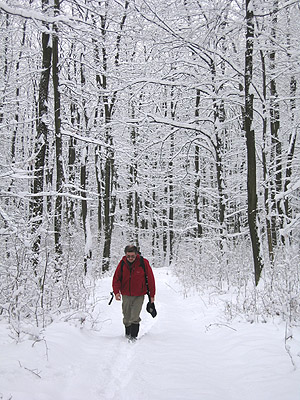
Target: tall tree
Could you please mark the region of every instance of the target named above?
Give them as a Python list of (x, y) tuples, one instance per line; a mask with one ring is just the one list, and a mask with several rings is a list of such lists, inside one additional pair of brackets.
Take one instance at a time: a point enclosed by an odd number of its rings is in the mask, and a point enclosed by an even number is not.
[[(44, 185), (45, 157), (49, 139), (48, 115), (49, 111), (48, 104), (50, 76), (51, 68), (52, 50), (50, 42), (49, 26), (45, 23), (45, 28), (42, 34), (42, 66), (39, 87), (38, 110), (38, 115), (36, 131), (36, 136), (34, 152), (35, 153), (34, 170), (34, 175), (32, 187), (32, 192), (34, 196), (31, 202), (31, 209), (32, 229), (34, 233), (33, 248), (33, 267), (36, 272), (41, 242), (41, 234), (40, 229), (43, 218), (43, 203), (44, 199), (43, 192)], [(42, 0), (42, 9), (46, 10), (49, 4), (48, 0)]]
[[(200, 147), (197, 143), (195, 146), (194, 155), (195, 182), (194, 195), (194, 202), (196, 218), (196, 222), (195, 235), (199, 240), (203, 233), (201, 217), (201, 198), (200, 194), (201, 180), (201, 172), (200, 165), (201, 167)], [(200, 116), (200, 106), (201, 92), (198, 88), (196, 91), (195, 108), (195, 115), (197, 121)]]
[[(270, 52), (270, 70), (271, 74), (270, 85), (270, 124), (271, 146), (271, 166), (270, 170), (272, 179), (271, 192), (271, 204), (272, 208), (271, 227), (273, 248), (277, 245), (278, 228), (282, 228), (283, 220), (283, 211), (281, 208), (280, 201), (276, 201), (276, 195), (282, 191), (282, 147), (281, 140), (279, 136), (280, 128), (280, 116), (276, 75), (276, 52), (275, 48), (276, 44), (277, 29), (278, 0), (273, 0), (273, 6), (272, 13), (271, 40), (272, 48)], [(279, 227), (277, 223), (278, 218), (280, 220)]]
[(254, 37), (254, 19), (253, 0), (246, 0), (246, 38), (244, 84), (245, 101), (244, 114), (244, 128), (246, 137), (247, 151), (247, 181), (248, 203), (248, 219), (252, 248), (253, 259), (254, 263), (255, 281), (256, 285), (258, 284), (263, 266), (260, 247), (261, 247), (259, 235), (257, 201), (256, 162), (256, 155), (255, 132), (253, 128), (253, 102), (254, 96), (252, 91), (253, 79), (253, 59)]
[[(284, 184), (284, 191), (287, 192), (291, 182), (292, 174), (292, 167), (295, 154), (296, 146), (296, 142), (298, 127), (295, 127), (295, 122), (297, 110), (296, 96), (297, 92), (297, 80), (294, 72), (291, 68), (290, 85), (290, 111), (291, 125), (288, 143), (288, 147), (286, 167), (285, 177)], [(291, 35), (292, 24), (291, 19), (292, 15), (292, 11), (288, 9), (287, 12), (287, 23), (288, 30), (287, 35), (288, 59), (291, 60), (293, 52), (293, 47)], [(289, 223), (291, 219), (291, 211), (289, 203), (289, 197), (287, 194), (285, 198), (284, 205), (285, 213), (287, 221), (285, 222)]]
[[(62, 139), (61, 124), (61, 102), (59, 78), (59, 32), (57, 24), (54, 22), (53, 29), (53, 38), (52, 42), (53, 52), (52, 71), (54, 99), (54, 117), (55, 129), (56, 173), (56, 195), (54, 215), (54, 234), (56, 258), (56, 269), (58, 273), (62, 272), (60, 264), (63, 251), (62, 244), (62, 232), (63, 192), (64, 175), (63, 168)], [(60, 12), (60, 0), (54, 0), (54, 15), (58, 16)]]
[(262, 95), (261, 93), (262, 101), (262, 159), (264, 194), (264, 200), (266, 219), (266, 228), (268, 248), (269, 258), (272, 263), (274, 259), (274, 254), (272, 237), (270, 204), (269, 197), (269, 189), (270, 183), (268, 180), (269, 175), (268, 160), (268, 153), (267, 128), (268, 124), (267, 109), (266, 105), (267, 103), (267, 80), (266, 63), (264, 50), (260, 49), (261, 66), (262, 76)]
[[(111, 123), (118, 92), (113, 90), (109, 96), (109, 85), (108, 81), (109, 73), (107, 42), (107, 35), (109, 31), (108, 10), (109, 1), (105, 1), (105, 10), (101, 16), (102, 54), (102, 73), (101, 80), (99, 81), (102, 91), (103, 112), (104, 116), (105, 143), (104, 182), (103, 207), (104, 214), (103, 225), (104, 235), (103, 256), (102, 271), (108, 271), (110, 264), (110, 257), (112, 237), (115, 216), (116, 198), (114, 191), (116, 184), (115, 155), (113, 134), (112, 133)], [(115, 49), (113, 66), (118, 69), (120, 63), (121, 49), (121, 42), (126, 21), (129, 5), (129, 1), (126, 0), (123, 9), (123, 14), (119, 23), (115, 44)]]
[[(139, 248), (139, 214), (140, 202), (138, 190), (138, 185), (139, 185), (137, 173), (138, 173), (138, 158), (139, 154), (138, 147), (138, 139), (139, 137), (137, 124), (133, 124), (130, 128), (130, 135), (132, 150), (130, 155), (131, 159), (129, 166), (129, 183), (130, 181), (129, 193), (127, 197), (128, 221), (130, 226), (132, 226), (133, 232), (131, 236), (131, 241), (137, 244)], [(136, 108), (138, 107), (134, 100), (129, 104), (130, 110), (130, 116), (133, 122), (136, 115)]]
[[(86, 276), (88, 269), (88, 264), (92, 257), (91, 235), (90, 228), (90, 222), (88, 206), (87, 198), (88, 180), (88, 171), (89, 149), (89, 145), (87, 142), (83, 147), (81, 152), (80, 167), (80, 178), (81, 204), (82, 222), (84, 234), (84, 273)], [(83, 116), (82, 121), (82, 129), (86, 136), (88, 136), (89, 128), (89, 121), (87, 109), (88, 107), (87, 103), (84, 97), (82, 99), (82, 112)], [(85, 54), (81, 53), (80, 58), (80, 68), (81, 90), (83, 94), (86, 84), (86, 80), (84, 62), (84, 55)]]

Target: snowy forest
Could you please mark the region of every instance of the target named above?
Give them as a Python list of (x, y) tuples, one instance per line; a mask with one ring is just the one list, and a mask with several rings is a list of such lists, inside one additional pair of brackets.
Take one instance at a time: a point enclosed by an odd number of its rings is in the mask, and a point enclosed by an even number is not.
[(54, 314), (80, 311), (83, 319), (95, 281), (111, 274), (123, 254), (126, 243), (136, 243), (154, 268), (170, 266), (187, 291), (201, 291), (213, 286), (216, 292), (231, 292), (231, 300), (224, 309), (228, 316), (243, 315), (250, 321), (279, 317), (293, 325), (300, 317), (300, 147), (298, 135), (300, 128), (300, 6), (298, 0), (147, 0), (1, 0), (0, 5), (0, 80), (1, 186), (0, 316), (13, 326), (17, 336), (26, 320), (43, 327), (51, 323)]

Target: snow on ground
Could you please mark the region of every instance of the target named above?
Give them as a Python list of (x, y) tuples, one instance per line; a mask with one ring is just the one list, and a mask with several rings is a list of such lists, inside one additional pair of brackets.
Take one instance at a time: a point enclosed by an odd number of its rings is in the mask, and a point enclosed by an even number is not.
[(176, 400), (300, 400), (300, 328), (293, 328), (293, 338), (289, 341), (295, 369), (285, 346), (285, 323), (250, 324), (242, 322), (229, 323), (224, 320), (219, 300), (214, 301), (207, 295), (184, 297), (176, 279), (165, 269), (155, 269), (158, 315), (154, 320), (143, 308), (140, 338), (135, 344), (128, 343), (124, 336), (121, 312), (121, 303), (115, 301), (108, 307), (109, 293), (111, 289), (111, 278), (102, 278), (95, 292), (96, 304), (93, 311), (94, 328), (76, 326), (73, 321), (55, 321), (40, 334), (40, 341), (34, 341), (34, 330), (18, 344), (9, 336), (10, 332), (4, 321), (0, 325), (0, 399), (5, 400)]

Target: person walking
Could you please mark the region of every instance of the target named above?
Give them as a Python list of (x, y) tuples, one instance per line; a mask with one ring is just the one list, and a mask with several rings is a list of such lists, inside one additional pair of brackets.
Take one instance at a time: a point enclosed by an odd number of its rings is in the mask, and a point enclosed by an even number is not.
[(127, 245), (125, 248), (125, 255), (120, 261), (115, 271), (112, 282), (113, 292), (117, 301), (122, 300), (123, 323), (125, 327), (125, 334), (128, 339), (133, 340), (137, 339), (141, 320), (140, 315), (145, 295), (148, 291), (147, 287), (148, 285), (151, 303), (154, 304), (155, 294), (155, 280), (152, 269), (150, 266), (149, 261), (140, 255), (135, 245)]

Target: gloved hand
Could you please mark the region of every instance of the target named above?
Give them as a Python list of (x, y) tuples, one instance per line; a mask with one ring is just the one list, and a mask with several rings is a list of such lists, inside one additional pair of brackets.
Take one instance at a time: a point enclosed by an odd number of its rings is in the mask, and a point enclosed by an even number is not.
[(157, 315), (157, 313), (154, 303), (153, 304), (150, 300), (147, 304), (146, 308), (147, 312), (151, 314), (153, 318)]

